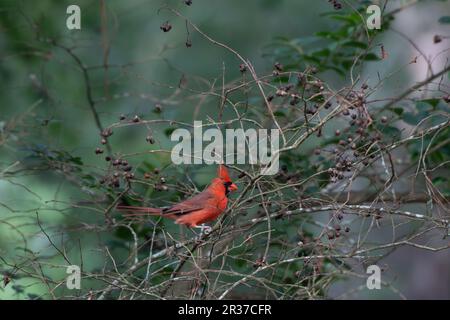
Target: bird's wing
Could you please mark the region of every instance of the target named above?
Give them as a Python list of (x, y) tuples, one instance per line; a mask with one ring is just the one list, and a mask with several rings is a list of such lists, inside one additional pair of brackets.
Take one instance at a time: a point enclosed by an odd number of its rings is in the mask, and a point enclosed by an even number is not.
[(198, 211), (203, 209), (214, 199), (214, 195), (206, 190), (196, 195), (169, 208), (163, 209), (162, 214), (165, 215), (167, 214), (179, 216), (187, 214)]

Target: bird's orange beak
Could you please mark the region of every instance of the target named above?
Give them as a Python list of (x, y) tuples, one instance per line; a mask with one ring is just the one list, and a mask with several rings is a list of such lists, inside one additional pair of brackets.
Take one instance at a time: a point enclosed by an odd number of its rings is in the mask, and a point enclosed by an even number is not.
[(231, 191), (235, 191), (238, 190), (238, 187), (233, 183), (229, 186), (229, 190)]

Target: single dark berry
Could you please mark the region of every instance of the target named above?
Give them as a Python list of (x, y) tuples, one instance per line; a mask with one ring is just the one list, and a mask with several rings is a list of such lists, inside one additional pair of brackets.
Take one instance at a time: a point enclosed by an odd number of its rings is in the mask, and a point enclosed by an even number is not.
[(123, 114), (121, 115), (120, 115), (119, 119), (121, 120), (125, 120), (126, 118), (127, 117)]
[(381, 118), (381, 122), (384, 123), (385, 123), (389, 120), (388, 119), (386, 116), (382, 116)]
[(147, 136), (146, 139), (147, 142), (151, 144), (154, 144), (155, 142), (154, 138), (151, 136)]
[(167, 21), (163, 23), (160, 27), (160, 29), (164, 32), (168, 32), (172, 29), (172, 25)]
[(95, 153), (96, 154), (101, 154), (105, 151), (104, 150), (100, 148), (96, 148)]
[(435, 35), (433, 38), (433, 43), (436, 44), (441, 42), (442, 41), (442, 37), (439, 35)]
[(335, 136), (339, 136), (341, 133), (341, 132), (338, 128), (335, 132)]
[(140, 121), (140, 119), (136, 114), (133, 119), (133, 123), (134, 122), (136, 123)]
[(104, 138), (101, 139), (101, 144), (105, 145), (107, 142), (108, 141)]
[(108, 129), (104, 129), (100, 134), (101, 136), (105, 138), (110, 136), (114, 133), (113, 132), (111, 128), (106, 128)]
[(189, 6), (192, 5), (192, 0), (184, 0), (184, 3)]
[(245, 64), (240, 64), (239, 67), (240, 72), (243, 73), (247, 71), (247, 68)]
[(300, 102), (300, 98), (296, 95), (292, 95), (292, 99), (290, 101), (290, 105), (294, 106), (295, 105), (299, 103)]
[(115, 178), (112, 180), (112, 185), (117, 188), (118, 187), (120, 187), (120, 183), (119, 179)]
[(105, 159), (105, 161), (109, 162), (110, 160), (111, 162), (111, 157), (110, 156), (106, 156)]
[(157, 113), (161, 113), (162, 111), (162, 105), (158, 103), (157, 103), (154, 108), (154, 112)]
[(278, 62), (277, 61), (274, 65), (274, 68), (278, 71), (280, 72), (283, 71), (284, 66), (280, 63)]

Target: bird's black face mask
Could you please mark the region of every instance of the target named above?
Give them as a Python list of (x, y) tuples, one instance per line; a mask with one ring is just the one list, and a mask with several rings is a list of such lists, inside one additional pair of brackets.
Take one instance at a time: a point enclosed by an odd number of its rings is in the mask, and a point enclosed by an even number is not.
[(230, 192), (230, 187), (232, 184), (232, 182), (224, 182), (223, 185), (224, 183), (225, 190), (225, 194), (227, 197)]

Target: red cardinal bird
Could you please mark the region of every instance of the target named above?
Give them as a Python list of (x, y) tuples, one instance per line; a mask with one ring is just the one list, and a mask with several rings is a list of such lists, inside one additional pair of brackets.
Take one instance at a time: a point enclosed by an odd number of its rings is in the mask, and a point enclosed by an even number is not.
[(151, 215), (156, 215), (174, 219), (175, 223), (185, 225), (189, 227), (198, 227), (204, 223), (214, 220), (226, 210), (228, 199), (228, 194), (232, 191), (237, 190), (237, 186), (232, 182), (225, 166), (219, 164), (218, 177), (214, 178), (209, 186), (205, 190), (191, 198), (170, 207), (162, 208), (137, 207), (133, 206), (125, 206), (121, 205), (117, 206), (117, 210), (125, 210), (135, 212), (125, 216), (129, 217), (139, 217)]

